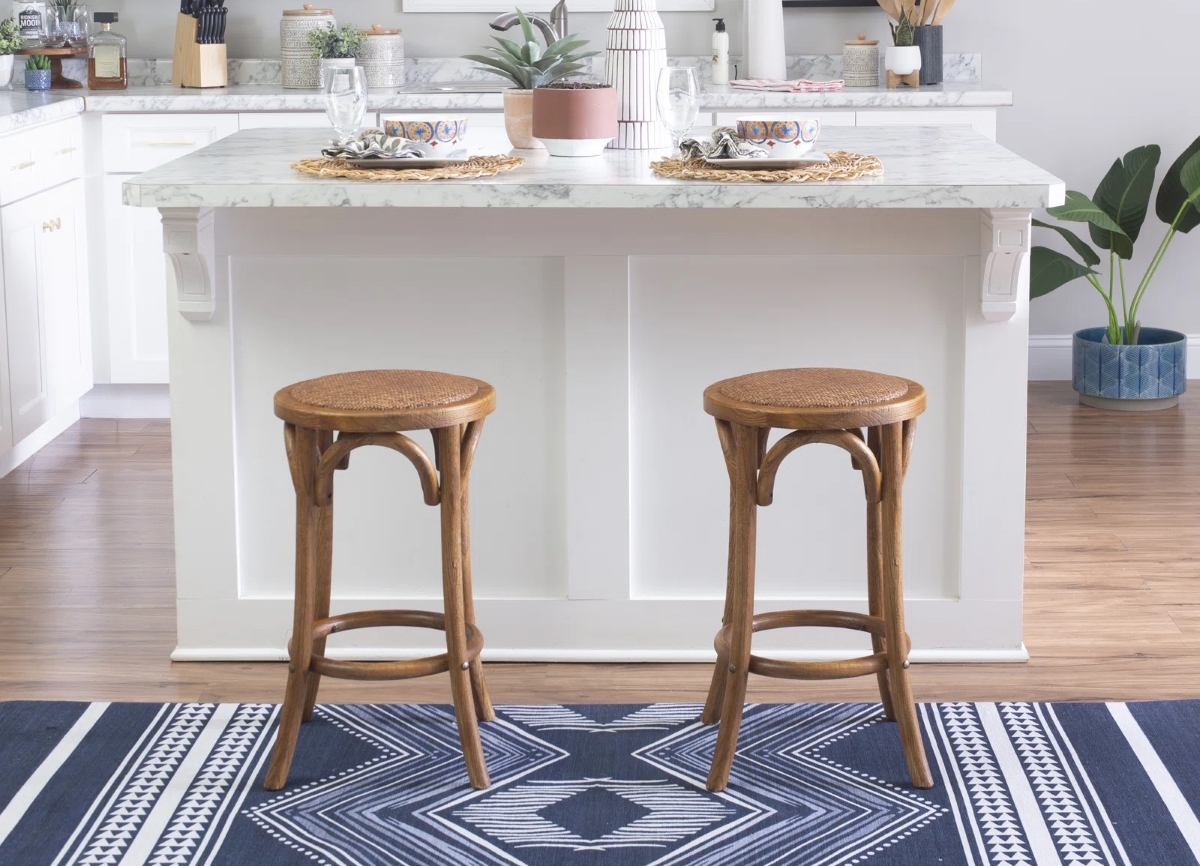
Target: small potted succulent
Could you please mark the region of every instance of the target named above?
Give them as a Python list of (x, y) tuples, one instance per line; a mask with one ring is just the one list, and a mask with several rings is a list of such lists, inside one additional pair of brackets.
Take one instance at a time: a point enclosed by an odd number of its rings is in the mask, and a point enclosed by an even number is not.
[(51, 83), (51, 61), (47, 55), (31, 55), (26, 62), (25, 77), (25, 86), (28, 91), (46, 91), (50, 89)]
[(355, 66), (357, 55), (362, 46), (365, 36), (361, 30), (351, 23), (339, 29), (331, 22), (327, 27), (315, 29), (309, 32), (307, 37), (309, 45), (320, 60), (320, 73), (318, 81), (319, 87), (324, 85), (325, 73), (326, 68), (346, 68)]
[[(1084, 277), (1100, 296), (1107, 310), (1107, 326), (1079, 330), (1073, 337), (1073, 384), (1083, 404), (1100, 408), (1131, 410), (1162, 409), (1177, 405), (1179, 396), (1186, 390), (1186, 335), (1177, 331), (1142, 326), (1138, 316), (1142, 300), (1176, 236), (1200, 226), (1200, 139), (1196, 140), (1165, 173), (1155, 204), (1155, 213), (1169, 228), (1139, 281), (1127, 283), (1125, 270), (1148, 213), (1162, 150), (1156, 144), (1135, 149), (1113, 164), (1091, 199), (1078, 191), (1068, 191), (1065, 205), (1048, 209), (1049, 215), (1061, 221), (1088, 223), (1091, 245), (1065, 227), (1035, 220), (1033, 225), (1057, 232), (1075, 253), (1075, 257), (1044, 247), (1034, 247), (1031, 256), (1031, 297), (1037, 298)], [(1095, 270), (1103, 260), (1092, 244), (1108, 253), (1107, 274)]]
[(0, 89), (8, 88), (12, 81), (14, 66), (14, 52), (24, 44), (18, 32), (16, 19), (11, 17), (0, 21)]
[(514, 87), (505, 89), (503, 96), (506, 132), (513, 146), (520, 149), (542, 149), (543, 145), (533, 135), (533, 119), (534, 89), (543, 87), (583, 69), (585, 65), (581, 61), (601, 52), (570, 53), (587, 43), (573, 35), (568, 35), (544, 47), (539, 42), (531, 23), (523, 12), (517, 9), (524, 44), (499, 37), (492, 37), (499, 46), (487, 46), (483, 50), (490, 53), (465, 55), (465, 59), (481, 64), (485, 71), (498, 73), (513, 83)]
[(903, 78), (919, 71), (922, 66), (921, 48), (915, 44), (915, 24), (910, 16), (907, 8), (901, 8), (896, 23), (890, 25), (894, 45), (885, 50), (885, 68), (895, 76)]
[(615, 88), (607, 84), (561, 80), (534, 89), (532, 111), (532, 135), (546, 147), (551, 156), (580, 157), (600, 155), (618, 132), (618, 108)]

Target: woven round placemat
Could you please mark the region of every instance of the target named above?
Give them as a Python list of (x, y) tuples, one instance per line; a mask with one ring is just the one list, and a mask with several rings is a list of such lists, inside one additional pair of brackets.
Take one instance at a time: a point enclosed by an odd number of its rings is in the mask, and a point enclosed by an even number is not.
[(705, 162), (702, 158), (686, 159), (665, 158), (651, 163), (651, 169), (659, 176), (675, 179), (732, 182), (785, 183), (839, 180), (850, 180), (881, 175), (883, 171), (883, 165), (877, 157), (843, 151), (829, 152), (829, 162), (788, 170), (762, 170), (717, 168)]
[(344, 178), (356, 180), (388, 180), (392, 181), (462, 179), (490, 177), (517, 168), (525, 162), (523, 158), (497, 155), (493, 156), (475, 156), (458, 165), (421, 169), (364, 169), (351, 166), (342, 160), (321, 158), (300, 160), (292, 165), (293, 169), (312, 176), (330, 178)]

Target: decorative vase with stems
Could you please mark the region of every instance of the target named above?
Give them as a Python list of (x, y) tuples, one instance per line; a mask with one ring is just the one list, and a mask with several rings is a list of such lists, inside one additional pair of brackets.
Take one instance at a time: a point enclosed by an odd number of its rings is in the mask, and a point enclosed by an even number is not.
[(500, 75), (512, 82), (515, 88), (503, 90), (505, 130), (513, 147), (520, 149), (544, 149), (544, 145), (535, 137), (533, 129), (534, 89), (548, 85), (584, 69), (584, 59), (597, 55), (598, 51), (574, 53), (588, 43), (572, 33), (544, 47), (539, 41), (533, 27), (525, 14), (516, 9), (524, 44), (496, 36), (491, 37), (498, 45), (483, 47), (484, 54), (468, 54), (464, 58), (480, 64), (484, 71)]
[[(1048, 209), (1049, 215), (1061, 221), (1087, 223), (1091, 245), (1065, 227), (1034, 219), (1034, 226), (1056, 232), (1076, 256), (1044, 247), (1034, 247), (1031, 256), (1031, 296), (1036, 299), (1083, 277), (1100, 296), (1107, 311), (1107, 326), (1077, 331), (1073, 343), (1073, 382), (1082, 402), (1095, 407), (1132, 410), (1170, 408), (1186, 388), (1186, 337), (1180, 332), (1142, 326), (1139, 317), (1140, 305), (1176, 236), (1200, 226), (1200, 139), (1196, 140), (1170, 167), (1163, 178), (1155, 204), (1155, 214), (1168, 228), (1141, 279), (1127, 282), (1124, 263), (1131, 260), (1150, 206), (1161, 150), (1156, 144), (1137, 148), (1113, 164), (1091, 199), (1081, 192), (1068, 191), (1065, 205)], [(1103, 259), (1094, 247), (1108, 252), (1107, 274), (1096, 271)]]
[(615, 0), (614, 10), (607, 27), (605, 75), (607, 82), (616, 88), (618, 103), (618, 134), (609, 147), (615, 149), (658, 149), (667, 147), (670, 141), (668, 133), (658, 116), (656, 88), (660, 71), (667, 66), (665, 31), (654, 0)]

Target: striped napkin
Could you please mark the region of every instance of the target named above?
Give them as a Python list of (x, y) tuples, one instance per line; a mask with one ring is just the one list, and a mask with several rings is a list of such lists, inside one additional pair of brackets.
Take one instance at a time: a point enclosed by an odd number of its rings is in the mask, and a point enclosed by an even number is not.
[(793, 80), (763, 79), (740, 79), (728, 82), (731, 88), (758, 91), (786, 92), (799, 93), (817, 93), (841, 91), (845, 84), (844, 80), (814, 81), (801, 79)]

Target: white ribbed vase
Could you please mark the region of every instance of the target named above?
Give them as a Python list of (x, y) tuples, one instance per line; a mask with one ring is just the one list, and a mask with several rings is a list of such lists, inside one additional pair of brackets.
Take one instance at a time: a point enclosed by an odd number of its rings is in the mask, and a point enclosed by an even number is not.
[(656, 103), (656, 89), (659, 71), (667, 66), (666, 40), (662, 21), (656, 9), (656, 0), (615, 0), (615, 8), (608, 25), (606, 47), (605, 69), (606, 81), (616, 89), (618, 102), (618, 133), (609, 146), (613, 149), (655, 149), (670, 147), (670, 136), (664, 125), (659, 121)]

